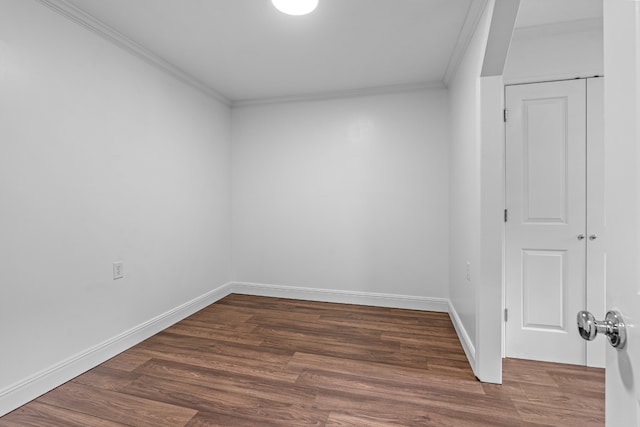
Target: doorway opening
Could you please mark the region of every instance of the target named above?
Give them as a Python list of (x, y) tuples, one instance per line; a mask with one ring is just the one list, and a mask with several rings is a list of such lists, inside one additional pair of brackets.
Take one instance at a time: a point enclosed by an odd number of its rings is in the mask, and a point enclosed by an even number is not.
[(604, 273), (605, 269), (604, 246), (606, 238), (604, 224), (604, 182), (603, 77), (565, 80), (505, 86), (505, 104), (507, 110), (505, 160), (506, 177), (505, 246), (505, 337), (505, 356), (509, 357), (599, 367), (604, 367), (604, 343), (587, 344), (576, 332), (575, 317), (579, 310), (588, 310), (601, 318), (604, 314)]

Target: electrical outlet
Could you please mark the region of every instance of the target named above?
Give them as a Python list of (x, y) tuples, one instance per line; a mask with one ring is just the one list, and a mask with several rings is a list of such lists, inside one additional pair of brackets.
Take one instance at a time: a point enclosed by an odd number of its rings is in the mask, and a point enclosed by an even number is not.
[(113, 262), (113, 280), (115, 280), (123, 278), (124, 276), (123, 261), (115, 261), (117, 262)]
[(466, 263), (466, 280), (470, 282), (471, 280), (471, 274), (470, 267), (471, 269), (471, 264), (468, 260)]

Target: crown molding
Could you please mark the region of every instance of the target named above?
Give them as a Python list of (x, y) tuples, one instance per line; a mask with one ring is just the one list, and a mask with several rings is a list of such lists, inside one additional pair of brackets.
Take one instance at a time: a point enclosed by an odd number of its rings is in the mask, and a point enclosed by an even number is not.
[(230, 106), (231, 102), (228, 98), (186, 72), (180, 68), (129, 38), (103, 22), (66, 1), (67, 0), (35, 0), (75, 23), (91, 31), (114, 44), (120, 48), (165, 72), (171, 76), (226, 105)]
[(467, 11), (463, 25), (449, 60), (445, 73), (443, 81), (445, 86), (448, 86), (450, 81), (454, 76), (461, 61), (477, 28), (481, 15), (489, 0), (472, 0)]
[(414, 92), (442, 89), (446, 88), (442, 82), (417, 82), (419, 83), (391, 85), (344, 90), (307, 93), (285, 96), (269, 97), (234, 101), (230, 104), (232, 108), (259, 105), (312, 101), (318, 101), (336, 99), (380, 95), (397, 93)]
[(603, 22), (602, 18), (591, 18), (587, 19), (561, 22), (522, 27), (516, 27), (514, 33), (514, 38), (523, 39), (550, 36), (560, 34), (567, 34), (591, 31), (602, 31), (603, 27)]

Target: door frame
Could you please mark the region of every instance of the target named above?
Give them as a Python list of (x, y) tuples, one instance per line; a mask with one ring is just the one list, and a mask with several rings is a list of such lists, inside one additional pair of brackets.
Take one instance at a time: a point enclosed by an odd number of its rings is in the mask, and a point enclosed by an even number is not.
[[(512, 86), (557, 82), (564, 81), (585, 80), (586, 100), (587, 108), (589, 104), (588, 91), (589, 79), (604, 79), (603, 75), (596, 75), (585, 77), (578, 75), (574, 77), (569, 77), (565, 76), (551, 76), (547, 79), (538, 81), (533, 81), (530, 79), (523, 79), (522, 81), (514, 80), (504, 84), (503, 93), (503, 100), (504, 110), (507, 111), (506, 101), (507, 99), (507, 87)], [(502, 316), (501, 341), (501, 357), (506, 358), (506, 330), (504, 314), (507, 307), (506, 256), (506, 245), (507, 241), (506, 222), (503, 225), (502, 269), (503, 267), (502, 280), (501, 301), (503, 317)], [(585, 291), (587, 296), (585, 302), (585, 309), (594, 312), (600, 312), (605, 303), (604, 298), (605, 289), (604, 282), (595, 290), (593, 285), (589, 286), (588, 277), (585, 277)], [(503, 124), (504, 132), (504, 140), (503, 153), (504, 157), (503, 168), (503, 210), (507, 208), (506, 204), (507, 200), (506, 190), (507, 180), (507, 169), (506, 156), (507, 142), (506, 127), (507, 123), (506, 116)], [(586, 359), (586, 366), (599, 367), (604, 367), (604, 354), (594, 356), (594, 352), (587, 346)], [(589, 290), (593, 290), (603, 297), (602, 301), (597, 301), (599, 306), (591, 305), (597, 302), (589, 298)], [(587, 152), (587, 167), (589, 163), (588, 155), (589, 149), (587, 140), (586, 146)], [(587, 109), (587, 120), (589, 119), (589, 114)], [(587, 130), (591, 127), (587, 123)], [(589, 188), (587, 187), (587, 196), (589, 193)], [(588, 132), (585, 138), (589, 138)]]
[(618, 350), (606, 345), (606, 394), (605, 419), (607, 427), (636, 425), (640, 423), (640, 331), (638, 327), (640, 316), (640, 271), (637, 267), (637, 261), (640, 256), (640, 223), (638, 219), (640, 211), (640, 174), (637, 169), (640, 162), (640, 151), (637, 146), (640, 137), (640, 0), (604, 0), (604, 26), (605, 71), (610, 78), (605, 85), (605, 153), (607, 233), (606, 309), (619, 311), (627, 324), (627, 344)]

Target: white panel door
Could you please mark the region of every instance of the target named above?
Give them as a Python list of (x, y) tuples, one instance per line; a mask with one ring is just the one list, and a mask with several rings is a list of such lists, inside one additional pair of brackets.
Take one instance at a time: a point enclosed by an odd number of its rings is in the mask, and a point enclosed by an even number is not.
[(511, 86), (507, 87), (506, 100), (508, 115), (506, 130), (506, 201), (508, 212), (506, 227), (506, 306), (509, 315), (505, 327), (506, 337), (506, 356), (520, 358), (578, 364), (586, 364), (586, 345), (576, 332), (575, 314), (584, 308), (586, 297), (586, 235), (586, 80), (565, 81)]
[[(624, 348), (616, 349), (606, 344), (606, 426), (611, 427), (640, 427), (640, 2), (617, 0), (605, 0), (604, 6), (605, 72), (605, 201), (607, 234), (606, 247), (606, 308), (620, 312), (627, 324), (627, 342)], [(605, 341), (605, 337), (597, 337), (590, 345)]]

